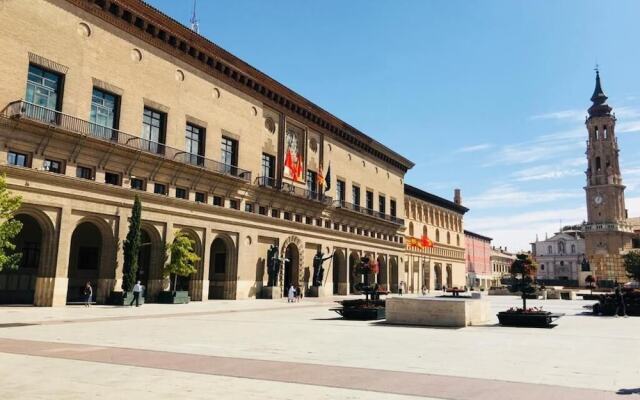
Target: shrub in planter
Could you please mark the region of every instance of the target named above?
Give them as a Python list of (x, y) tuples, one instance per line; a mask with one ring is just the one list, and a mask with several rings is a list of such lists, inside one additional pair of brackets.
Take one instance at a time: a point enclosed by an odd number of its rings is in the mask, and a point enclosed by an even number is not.
[(188, 303), (189, 297), (187, 291), (177, 291), (178, 276), (185, 277), (194, 274), (197, 270), (195, 266), (200, 259), (193, 247), (196, 242), (191, 239), (183, 232), (177, 232), (172, 243), (167, 245), (167, 252), (170, 258), (170, 262), (166, 264), (163, 269), (163, 277), (168, 278), (173, 277), (173, 290), (169, 292), (165, 291), (161, 292), (159, 296), (159, 301), (169, 303)]

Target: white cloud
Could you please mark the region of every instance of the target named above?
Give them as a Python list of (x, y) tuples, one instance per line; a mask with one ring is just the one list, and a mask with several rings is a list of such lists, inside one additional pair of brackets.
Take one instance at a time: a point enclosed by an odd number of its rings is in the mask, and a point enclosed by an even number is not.
[(546, 113), (532, 116), (528, 119), (535, 120), (572, 120), (579, 121), (584, 119), (586, 114), (586, 110), (572, 109), (568, 110), (564, 110), (555, 112)]
[(454, 153), (466, 153), (477, 152), (489, 149), (489, 148), (493, 147), (493, 145), (488, 143), (482, 143), (484, 144), (473, 145), (465, 147), (463, 147), (454, 151)]
[(523, 191), (510, 184), (501, 184), (491, 188), (479, 195), (469, 197), (466, 201), (465, 205), (472, 209), (481, 209), (498, 208), (522, 206), (551, 202), (583, 196), (582, 192), (578, 190), (556, 190), (534, 191)]
[(557, 162), (552, 162), (541, 165), (518, 170), (511, 174), (511, 177), (517, 181), (526, 182), (524, 181), (545, 180), (558, 179), (566, 177), (579, 176), (583, 174), (586, 167), (586, 158), (576, 158)]

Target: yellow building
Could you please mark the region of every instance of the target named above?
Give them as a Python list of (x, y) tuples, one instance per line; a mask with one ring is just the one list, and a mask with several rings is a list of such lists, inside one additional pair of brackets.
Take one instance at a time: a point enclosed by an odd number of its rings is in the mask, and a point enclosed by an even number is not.
[(405, 283), (408, 293), (419, 293), (423, 290), (440, 290), (444, 286), (451, 288), (456, 287), (463, 288), (466, 283), (465, 256), (465, 248), (463, 218), (468, 209), (461, 204), (460, 190), (456, 189), (453, 202), (409, 185), (405, 185), (405, 223), (407, 228), (405, 241), (407, 245), (404, 257), (404, 270), (400, 275), (400, 281)]
[[(122, 243), (126, 235), (134, 196), (139, 195), (143, 204), (143, 243), (139, 276), (147, 288), (147, 300), (153, 300), (169, 283), (161, 276), (165, 246), (179, 230), (188, 233), (201, 257), (195, 276), (179, 283), (194, 300), (254, 298), (263, 295), (267, 284), (266, 259), (269, 246), (278, 245), (280, 256), (287, 259), (279, 274), (275, 292), (291, 284), (311, 287), (312, 260), (317, 250), (336, 256), (326, 263), (322, 286), (314, 291), (321, 295), (354, 291), (353, 265), (364, 255), (377, 258), (382, 266), (376, 281), (396, 291), (400, 276), (398, 265), (403, 253), (404, 175), (413, 165), (410, 161), (143, 2), (135, 0), (5, 0), (0, 3), (0, 46), (3, 50), (0, 66), (0, 163), (11, 190), (24, 198), (17, 217), (25, 226), (16, 243), (24, 258), (19, 271), (0, 273), (0, 301), (23, 302), (44, 306), (59, 305), (76, 300), (85, 281), (93, 282), (97, 302), (105, 302), (112, 291), (120, 289), (123, 263)], [(330, 191), (319, 186), (319, 175), (329, 175)], [(461, 218), (455, 231), (452, 218), (446, 231), (455, 237), (461, 230)]]

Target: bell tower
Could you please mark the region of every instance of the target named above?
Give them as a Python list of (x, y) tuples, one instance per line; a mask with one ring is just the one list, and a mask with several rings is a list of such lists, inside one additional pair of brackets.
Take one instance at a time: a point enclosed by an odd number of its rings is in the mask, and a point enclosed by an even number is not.
[(619, 150), (615, 132), (616, 118), (607, 102), (607, 97), (603, 91), (598, 69), (596, 67), (596, 84), (591, 100), (593, 104), (588, 110), (588, 116), (585, 123), (588, 131), (588, 138), (586, 151), (588, 166), (586, 172), (586, 182), (587, 222), (585, 230), (586, 255), (599, 281), (623, 282), (627, 280), (622, 261), (621, 253), (631, 248), (633, 233), (627, 221), (627, 212), (625, 206), (624, 193), (625, 187), (622, 183), (619, 161)]

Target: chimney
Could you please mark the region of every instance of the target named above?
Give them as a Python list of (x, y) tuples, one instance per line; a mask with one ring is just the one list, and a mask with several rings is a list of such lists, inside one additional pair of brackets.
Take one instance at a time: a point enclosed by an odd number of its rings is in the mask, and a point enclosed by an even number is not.
[(459, 188), (455, 188), (457, 189), (454, 189), (454, 203), (460, 205), (462, 204), (461, 194), (461, 190)]

